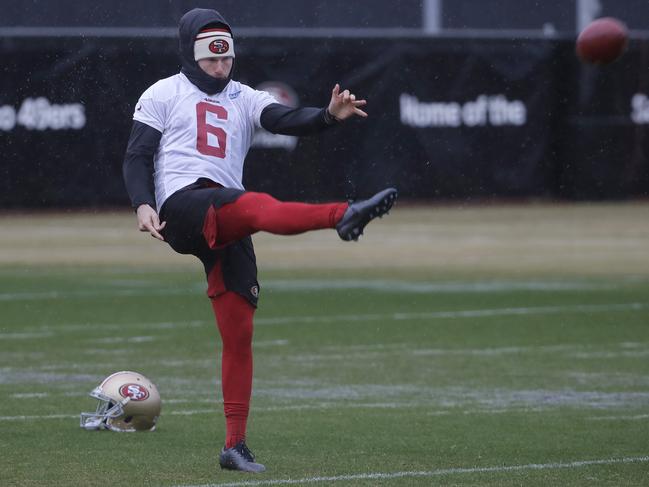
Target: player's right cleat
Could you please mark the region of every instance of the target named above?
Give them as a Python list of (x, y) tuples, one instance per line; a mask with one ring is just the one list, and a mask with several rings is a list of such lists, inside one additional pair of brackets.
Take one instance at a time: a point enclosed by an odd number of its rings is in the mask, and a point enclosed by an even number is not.
[(364, 227), (372, 220), (377, 217), (381, 217), (388, 212), (397, 198), (399, 192), (394, 188), (388, 188), (376, 194), (372, 198), (351, 203), (336, 226), (336, 229), (341, 239), (347, 241), (353, 240), (357, 241), (359, 237), (363, 234)]
[(256, 473), (261, 473), (266, 470), (265, 466), (255, 462), (254, 456), (247, 446), (244, 441), (241, 441), (233, 447), (227, 448), (224, 447), (219, 456), (219, 462), (222, 469), (236, 470), (245, 472)]

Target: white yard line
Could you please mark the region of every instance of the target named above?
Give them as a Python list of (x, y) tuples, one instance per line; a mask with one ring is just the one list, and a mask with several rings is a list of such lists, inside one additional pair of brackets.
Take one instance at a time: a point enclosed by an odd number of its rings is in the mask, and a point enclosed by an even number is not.
[(179, 485), (175, 487), (240, 487), (286, 485), (339, 482), (359, 480), (386, 480), (402, 478), (423, 478), (476, 473), (501, 473), (521, 471), (549, 470), (582, 468), (590, 466), (624, 464), (645, 463), (649, 462), (649, 455), (639, 457), (628, 457), (539, 464), (483, 467), (449, 468), (424, 471), (406, 471), (382, 473), (368, 473), (320, 477), (308, 477), (296, 479), (258, 480), (210, 484)]
[[(292, 316), (261, 318), (255, 319), (255, 325), (261, 326), (295, 324), (310, 324), (346, 322), (387, 321), (422, 320), (474, 318), (483, 318), (503, 316), (526, 316), (565, 313), (594, 313), (640, 311), (649, 310), (649, 303), (639, 302), (631, 303), (617, 303), (593, 305), (544, 306), (445, 311), (381, 313), (371, 314), (352, 314), (313, 316)], [(197, 320), (177, 323), (169, 322), (111, 324), (78, 324), (46, 325), (29, 329), (21, 328), (22, 333), (0, 333), (0, 340), (49, 338), (54, 334), (62, 332), (78, 332), (87, 331), (133, 329), (173, 329), (206, 326), (208, 322)]]
[(0, 421), (27, 421), (34, 420), (57, 419), (70, 419), (74, 418), (77, 419), (80, 417), (77, 415), (61, 414), (54, 414), (50, 415), (30, 415), (8, 416), (0, 416)]
[(640, 414), (636, 415), (630, 415), (608, 416), (599, 416), (587, 418), (590, 420), (599, 421), (627, 421), (642, 420), (649, 419), (649, 414)]
[(28, 332), (6, 333), (0, 333), (0, 340), (18, 340), (29, 339), (44, 338), (48, 338), (53, 336), (53, 332), (49, 331), (45, 331), (41, 332)]
[(91, 290), (61, 291), (28, 292), (8, 293), (0, 293), (0, 301), (24, 301), (54, 299), (86, 298), (107, 297), (126, 297), (178, 295), (195, 294), (197, 291), (193, 289), (165, 289), (128, 289), (124, 290), (104, 289)]
[(278, 339), (276, 340), (270, 340), (262, 341), (262, 340), (254, 342), (253, 345), (255, 348), (264, 347), (278, 347), (287, 346), (289, 343), (289, 341), (285, 339)]
[(33, 393), (14, 393), (9, 395), (9, 397), (19, 399), (30, 399), (35, 398), (39, 399), (50, 396), (50, 394), (46, 392), (35, 392)]
[[(7, 416), (0, 416), (0, 421), (24, 421), (41, 420), (64, 419), (79, 419), (79, 415), (61, 414), (51, 414), (49, 415), (29, 415)], [(217, 412), (217, 407), (220, 407), (220, 402), (218, 405), (215, 400), (215, 408), (202, 410), (192, 410), (178, 411), (164, 412), (165, 415), (178, 416), (187, 416), (201, 414), (213, 414)]]
[[(0, 340), (7, 339), (42, 338), (50, 336), (54, 333), (69, 332), (82, 332), (87, 331), (95, 333), (99, 331), (110, 331), (138, 329), (160, 329), (195, 328), (205, 326), (209, 322), (201, 320), (194, 320), (190, 321), (175, 322), (125, 323), (96, 323), (74, 324), (48, 325), (26, 328), (20, 327), (21, 330), (32, 330), (28, 332), (18, 333), (0, 333)], [(209, 323), (214, 324), (211, 320)]]
[(341, 321), (370, 321), (428, 319), (480, 318), (487, 317), (504, 316), (554, 314), (566, 312), (588, 313), (634, 311), (643, 311), (649, 309), (649, 303), (636, 302), (630, 303), (590, 305), (543, 306), (531, 307), (501, 308), (469, 310), (427, 312), (397, 313), (359, 314), (317, 316), (307, 316), (264, 318), (255, 319), (255, 325), (276, 325), (298, 323), (324, 323)]
[(393, 293), (397, 292), (420, 293), (445, 293), (531, 291), (565, 291), (615, 289), (619, 287), (622, 283), (580, 281), (542, 280), (519, 281), (509, 280), (490, 280), (469, 282), (463, 281), (444, 281), (440, 282), (381, 279), (344, 279), (340, 280), (322, 279), (277, 279), (262, 282), (262, 286), (276, 291), (290, 291), (297, 292), (304, 291), (347, 290), (354, 289)]
[[(443, 293), (530, 291), (565, 291), (615, 289), (626, 282), (619, 283), (579, 281), (542, 280), (521, 281), (495, 280), (468, 282), (455, 281), (447, 282), (408, 281), (377, 279), (343, 279), (339, 280), (317, 279), (294, 279), (288, 280), (272, 279), (262, 283), (264, 288), (279, 291), (304, 292), (353, 289), (380, 292)], [(146, 281), (126, 281), (120, 281), (119, 285), (127, 289), (95, 289), (89, 290), (24, 292), (0, 293), (0, 301), (15, 301), (53, 299), (93, 298), (99, 296), (117, 296), (125, 297), (167, 295), (193, 295), (204, 291), (206, 286), (201, 280), (181, 288), (154, 287), (156, 283), (152, 281), (148, 288)]]
[[(397, 402), (336, 403), (335, 402), (257, 407), (251, 408), (254, 413), (267, 413), (293, 411), (303, 411), (314, 410), (321, 411), (333, 409), (387, 409), (396, 410), (426, 408), (432, 409), (424, 414), (428, 416), (466, 415), (498, 415), (506, 413), (543, 413), (553, 409), (549, 407), (521, 407), (490, 409), (461, 409), (457, 408), (445, 409), (436, 409), (440, 406), (434, 403), (417, 401)], [(193, 401), (194, 404), (201, 403), (210, 404), (214, 406), (206, 409), (180, 409), (171, 411), (163, 410), (164, 416), (189, 416), (209, 414), (221, 414), (221, 401), (215, 398), (213, 399), (200, 399)], [(30, 415), (0, 416), (0, 422), (35, 420), (78, 419), (78, 415), (64, 414), (49, 414), (45, 415)], [(649, 418), (649, 414), (632, 416), (598, 416), (586, 417), (587, 420), (640, 420)], [(163, 401), (167, 404), (183, 404), (184, 400), (171, 400)], [(47, 393), (32, 397), (47, 397)], [(15, 398), (26, 398), (15, 394)]]
[[(361, 403), (357, 404), (324, 404), (275, 406), (265, 407), (253, 407), (253, 413), (313, 410), (342, 409), (352, 408), (353, 409), (400, 409), (425, 407), (429, 404), (413, 403), (408, 404), (388, 403)], [(78, 419), (79, 415), (59, 414), (52, 414), (48, 415), (32, 415), (0, 416), (0, 421), (10, 422), (14, 421), (68, 419)], [(194, 409), (170, 411), (163, 411), (165, 416), (190, 416), (208, 414), (220, 414), (221, 402), (215, 399), (208, 401), (196, 401), (199, 402), (211, 402), (215, 407), (208, 409)], [(467, 410), (460, 413), (465, 415), (478, 414), (493, 414), (487, 410), (484, 411), (476, 410), (471, 411)], [(451, 414), (451, 411), (443, 410), (431, 411), (428, 415), (444, 415)], [(500, 414), (503, 412), (499, 410), (494, 414)]]

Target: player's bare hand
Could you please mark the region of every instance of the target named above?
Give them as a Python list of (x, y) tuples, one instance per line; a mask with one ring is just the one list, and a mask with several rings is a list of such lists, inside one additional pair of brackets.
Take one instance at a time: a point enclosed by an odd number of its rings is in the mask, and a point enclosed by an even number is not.
[(165, 228), (166, 222), (160, 222), (158, 214), (152, 207), (147, 204), (142, 204), (137, 209), (137, 213), (138, 229), (143, 232), (149, 232), (152, 236), (164, 242), (164, 239), (160, 232)]
[(330, 102), (327, 110), (338, 120), (344, 120), (353, 116), (367, 117), (367, 113), (359, 108), (367, 104), (367, 101), (363, 99), (358, 100), (355, 95), (348, 90), (340, 91), (340, 85), (336, 84), (333, 89)]

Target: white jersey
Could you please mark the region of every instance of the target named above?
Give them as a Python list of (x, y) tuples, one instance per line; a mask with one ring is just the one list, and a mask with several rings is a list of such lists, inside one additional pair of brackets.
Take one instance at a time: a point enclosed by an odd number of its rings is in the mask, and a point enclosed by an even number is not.
[(242, 180), (244, 160), (250, 147), (255, 129), (260, 127), (260, 116), (266, 106), (277, 102), (271, 95), (235, 81), (230, 81), (224, 91), (214, 96), (207, 95), (187, 79), (184, 74), (179, 73), (154, 84), (143, 93), (136, 106), (133, 119), (148, 125), (162, 133), (160, 143), (154, 158), (154, 178), (156, 203), (159, 210), (165, 200), (175, 192), (201, 178), (207, 178), (228, 188), (243, 189)]

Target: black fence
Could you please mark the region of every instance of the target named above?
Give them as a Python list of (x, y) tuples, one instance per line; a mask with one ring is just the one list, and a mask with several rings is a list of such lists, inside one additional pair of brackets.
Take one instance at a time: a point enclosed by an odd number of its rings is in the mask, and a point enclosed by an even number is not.
[(91, 2), (84, 0), (0, 0), (0, 30), (8, 28), (19, 32), (25, 28), (67, 29), (82, 28), (118, 29), (141, 28), (176, 28), (180, 17), (193, 7), (216, 8), (236, 29), (288, 29), (338, 28), (367, 29), (399, 28), (408, 29), (477, 29), (500, 30), (504, 29), (545, 31), (575, 34), (581, 14), (589, 18), (613, 16), (622, 20), (632, 29), (649, 29), (649, 2), (645, 0), (396, 0), (205, 0), (198, 2), (194, 0), (112, 0), (108, 2)]
[[(571, 41), (545, 40), (419, 38), (327, 39), (242, 38), (237, 43), (236, 78), (252, 86), (271, 90), (286, 102), (309, 106), (325, 106), (335, 82), (368, 99), (369, 119), (353, 121), (314, 137), (293, 138), (259, 133), (248, 156), (244, 178), (247, 189), (269, 192), (282, 199), (315, 200), (362, 196), (389, 184), (397, 186), (405, 200), (518, 198), (614, 199), (646, 196), (649, 189), (649, 41), (633, 40), (623, 58), (606, 67), (584, 66), (577, 61)], [(178, 71), (177, 45), (174, 39), (46, 38), (8, 38), (0, 41), (3, 64), (0, 80), (0, 208), (107, 206), (129, 205), (121, 177), (121, 165), (136, 100), (149, 85)]]

